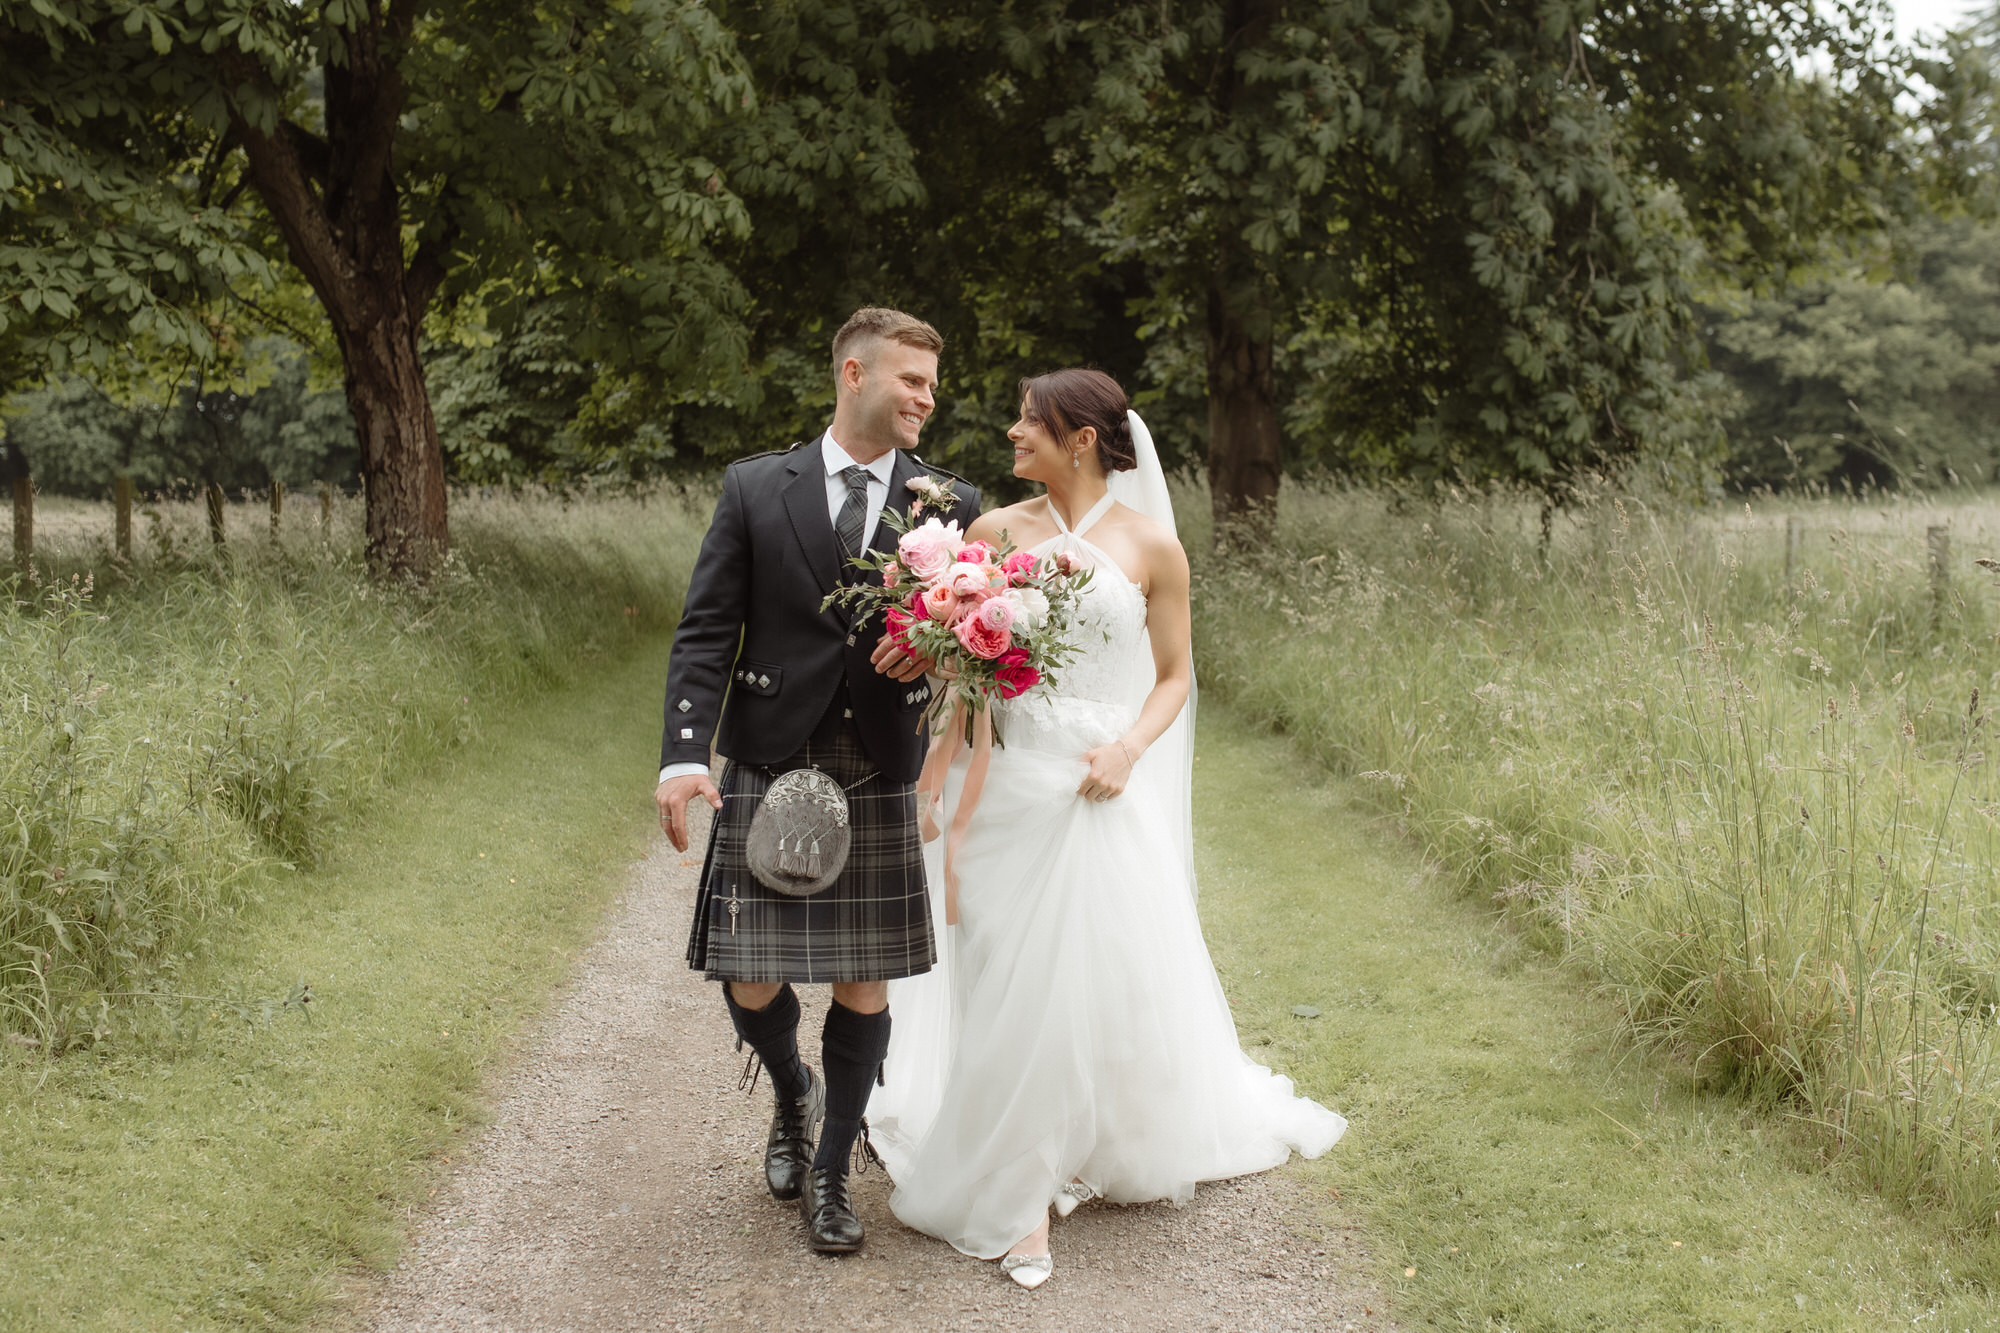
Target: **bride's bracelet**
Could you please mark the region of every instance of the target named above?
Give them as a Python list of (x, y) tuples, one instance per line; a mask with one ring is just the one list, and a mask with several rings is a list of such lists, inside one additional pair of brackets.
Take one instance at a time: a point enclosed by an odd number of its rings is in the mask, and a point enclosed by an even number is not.
[(1136, 761), (1121, 738), (1116, 741), (1127, 759), (1128, 765), (1128, 772), (1136, 768)]

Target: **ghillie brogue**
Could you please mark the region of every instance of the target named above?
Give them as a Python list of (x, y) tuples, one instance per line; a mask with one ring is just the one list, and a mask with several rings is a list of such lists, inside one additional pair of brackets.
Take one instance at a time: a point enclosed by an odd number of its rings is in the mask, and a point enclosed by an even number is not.
[(798, 1099), (777, 1095), (767, 1143), (764, 1163), (767, 1186), (775, 1199), (789, 1201), (800, 1197), (803, 1183), (814, 1156), (816, 1127), (824, 1117), (825, 1087), (823, 1080), (807, 1066), (805, 1070), (809, 1080), (807, 1092)]
[(861, 1250), (865, 1237), (864, 1229), (852, 1206), (845, 1169), (830, 1166), (814, 1168), (807, 1173), (800, 1196), (800, 1211), (807, 1228), (809, 1245), (815, 1252), (839, 1254)]

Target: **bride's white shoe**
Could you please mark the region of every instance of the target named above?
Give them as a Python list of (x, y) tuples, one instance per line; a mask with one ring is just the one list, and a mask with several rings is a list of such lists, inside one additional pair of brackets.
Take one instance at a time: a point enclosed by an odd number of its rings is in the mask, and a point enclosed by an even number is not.
[(1024, 1255), (1008, 1254), (1001, 1259), (1001, 1270), (1017, 1284), (1026, 1289), (1033, 1290), (1047, 1281), (1052, 1274), (1054, 1266), (1052, 1254), (1036, 1255)]
[(1067, 1218), (1082, 1204), (1088, 1202), (1100, 1196), (1092, 1187), (1079, 1180), (1072, 1180), (1062, 1186), (1053, 1201), (1054, 1209), (1058, 1217)]

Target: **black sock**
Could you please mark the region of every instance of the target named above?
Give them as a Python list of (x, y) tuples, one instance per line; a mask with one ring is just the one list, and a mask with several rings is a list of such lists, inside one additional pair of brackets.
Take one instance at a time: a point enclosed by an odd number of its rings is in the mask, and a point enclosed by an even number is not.
[(800, 1004), (790, 984), (784, 985), (774, 1000), (762, 1010), (752, 1010), (738, 1004), (726, 983), (722, 989), (737, 1035), (758, 1053), (778, 1096), (788, 1098), (803, 1097), (809, 1086), (807, 1072), (799, 1056), (796, 1037), (800, 1016)]
[(830, 1005), (823, 1032), (823, 1055), (827, 1091), (826, 1114), (813, 1168), (835, 1167), (845, 1175), (850, 1151), (860, 1131), (867, 1104), (889, 1044), (890, 1016), (886, 1009), (876, 1014), (860, 1014), (835, 1002)]

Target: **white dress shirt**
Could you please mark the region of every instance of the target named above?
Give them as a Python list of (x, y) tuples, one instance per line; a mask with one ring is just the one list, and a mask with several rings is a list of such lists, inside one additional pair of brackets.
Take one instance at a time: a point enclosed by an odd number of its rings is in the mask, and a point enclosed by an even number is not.
[[(848, 492), (845, 478), (841, 475), (846, 468), (858, 465), (856, 460), (839, 445), (828, 429), (820, 441), (821, 457), (825, 471), (829, 518), (836, 531), (840, 512), (845, 505)], [(897, 451), (891, 450), (865, 466), (870, 474), (867, 490), (868, 510), (861, 539), (862, 549), (866, 550), (878, 524), (880, 512), (887, 502), (890, 477), (896, 462)], [(661, 770), (659, 782), (695, 773), (708, 774), (708, 766), (694, 761), (667, 765)]]

